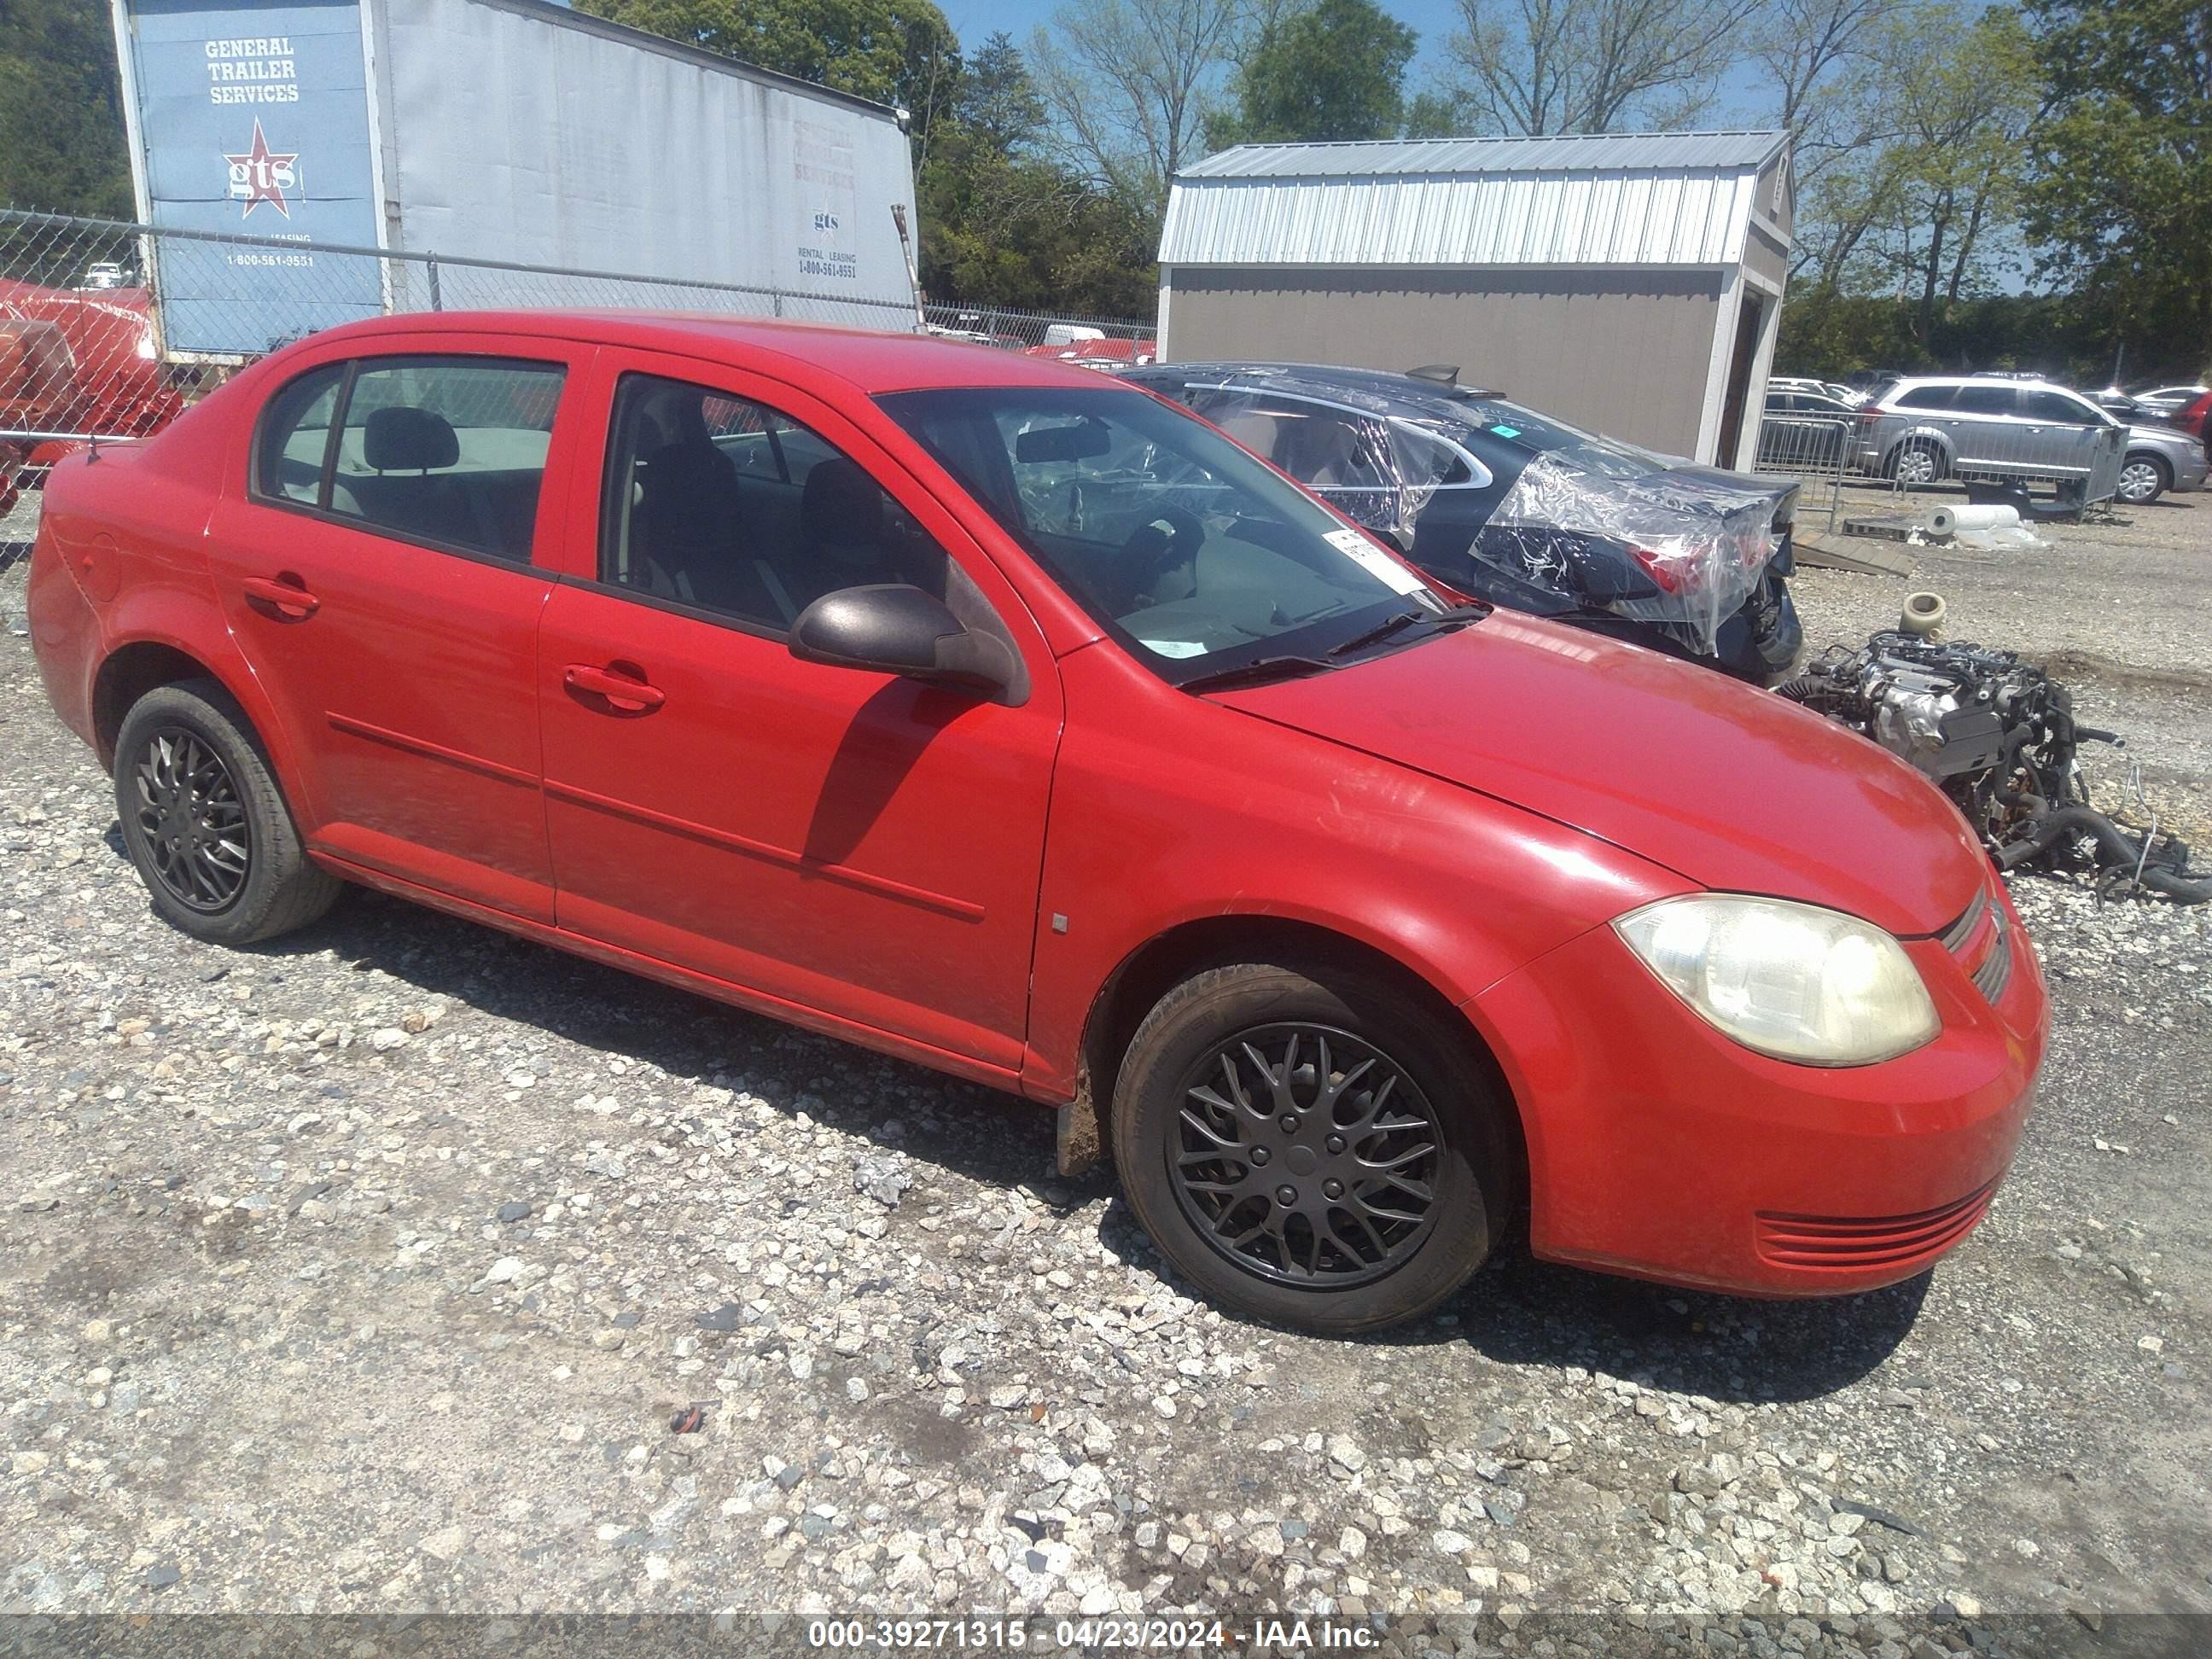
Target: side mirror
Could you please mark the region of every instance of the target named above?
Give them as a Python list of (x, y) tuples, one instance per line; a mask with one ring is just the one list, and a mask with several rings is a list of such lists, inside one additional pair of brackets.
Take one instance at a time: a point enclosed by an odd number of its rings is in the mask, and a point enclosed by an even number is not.
[(944, 603), (909, 584), (883, 584), (846, 588), (822, 596), (802, 611), (790, 631), (787, 647), (793, 656), (805, 661), (889, 673), (990, 692), (1004, 691), (1012, 684), (1018, 667), (1003, 641), (969, 630)]

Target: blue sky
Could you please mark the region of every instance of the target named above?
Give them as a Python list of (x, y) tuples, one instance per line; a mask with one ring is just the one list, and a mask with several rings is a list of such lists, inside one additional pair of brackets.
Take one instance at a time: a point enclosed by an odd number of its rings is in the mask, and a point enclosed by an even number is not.
[[(1025, 47), (1031, 31), (1055, 9), (1057, 0), (939, 0), (965, 51), (978, 48), (994, 30), (1004, 29)], [(1432, 74), (1443, 66), (1443, 44), (1460, 26), (1460, 10), (1454, 0), (1383, 0), (1384, 9), (1415, 30), (1419, 37), (1418, 55), (1406, 78), (1408, 95), (1426, 87)], [(1758, 116), (1756, 78), (1740, 70), (1723, 91), (1721, 103), (1703, 125), (1716, 127), (1750, 125)]]

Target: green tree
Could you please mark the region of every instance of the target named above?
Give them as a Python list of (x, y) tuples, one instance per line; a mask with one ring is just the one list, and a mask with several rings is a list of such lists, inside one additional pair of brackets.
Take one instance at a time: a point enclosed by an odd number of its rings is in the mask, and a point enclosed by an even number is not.
[(1210, 114), (1206, 125), (1206, 141), (1216, 149), (1238, 143), (1364, 140), (1395, 137), (1404, 125), (1403, 77), (1416, 49), (1418, 35), (1370, 0), (1315, 0), (1267, 24), (1231, 84), (1233, 107)]
[(1799, 276), (1842, 294), (1873, 289), (1912, 295), (1916, 333), (1929, 342), (1951, 309), (1990, 285), (2016, 246), (2027, 137), (2040, 95), (2035, 62), (2016, 12), (2002, 5), (1977, 13), (1968, 0), (1923, 0), (1872, 20), (1853, 50), (1859, 72), (1818, 98), (1808, 118), (1825, 164), (1802, 179), (1796, 259)]
[(0, 0), (0, 204), (123, 219), (131, 218), (133, 207), (116, 53), (106, 7), (84, 0)]
[(1045, 120), (1044, 106), (1018, 48), (1005, 30), (993, 33), (967, 63), (956, 97), (956, 113), (963, 129), (1001, 158), (1035, 143)]
[(1156, 228), (1121, 198), (1039, 154), (1044, 108), (1020, 51), (1003, 32), (990, 37), (968, 64), (948, 118), (942, 124), (916, 181), (922, 236), (920, 264), (924, 291), (936, 301), (963, 305), (1054, 308), (1110, 315), (1145, 315), (1155, 304)]
[(2064, 280), (2105, 313), (2113, 337), (2142, 340), (2146, 370), (2157, 362), (2186, 373), (2212, 365), (2212, 7), (2201, 0), (2028, 0), (2027, 11), (2038, 56), (2051, 88), (2051, 109), (2033, 137), (2026, 227), (2043, 250), (2042, 273)]
[(2015, 10), (1994, 6), (1973, 21), (1955, 50), (1934, 53), (1913, 51), (1899, 66), (1894, 99), (1901, 118), (1898, 175), (1886, 241), (1889, 264), (1917, 292), (1917, 332), (1923, 341), (1933, 340), (1935, 326), (1985, 282), (1993, 232), (2017, 222), (2022, 201), (2023, 151), (2040, 93), (2033, 54)]
[(1219, 77), (1243, 53), (1249, 26), (1246, 0), (1066, 0), (1031, 36), (1027, 56), (1053, 123), (1048, 142), (1067, 167), (1128, 202), (1157, 226), (1164, 212), (1170, 181), (1183, 165), (1203, 153), (1203, 121), (1218, 100)]
[(753, 64), (908, 110), (912, 113), (917, 150), (924, 155), (935, 119), (955, 100), (961, 67), (957, 39), (933, 0), (577, 0), (578, 9)]
[(1537, 136), (1678, 128), (1693, 124), (1714, 102), (1721, 78), (1741, 55), (1745, 27), (1763, 0), (1456, 0), (1463, 26), (1444, 43), (1451, 78), (1446, 91), (1472, 131)]

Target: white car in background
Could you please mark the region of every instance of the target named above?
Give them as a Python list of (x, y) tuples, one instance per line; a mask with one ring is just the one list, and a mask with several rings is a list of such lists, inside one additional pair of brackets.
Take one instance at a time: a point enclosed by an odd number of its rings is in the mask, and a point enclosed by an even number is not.
[(2200, 383), (2194, 385), (2170, 385), (2154, 387), (2130, 394), (2135, 404), (2139, 410), (2166, 417), (2206, 392), (2209, 387)]
[(1768, 393), (1788, 392), (1809, 394), (1834, 398), (1846, 404), (1855, 404), (1863, 400), (1864, 393), (1838, 382), (1830, 382), (1808, 377), (1770, 376), (1766, 383)]

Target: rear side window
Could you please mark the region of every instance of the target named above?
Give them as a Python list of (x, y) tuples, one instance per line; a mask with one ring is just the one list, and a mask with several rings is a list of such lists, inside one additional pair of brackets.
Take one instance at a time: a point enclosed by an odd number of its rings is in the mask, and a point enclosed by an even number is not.
[(334, 413), (346, 366), (341, 362), (313, 369), (289, 383), (273, 397), (263, 415), (255, 455), (253, 488), (261, 495), (311, 505), (319, 504)]
[(404, 538), (518, 562), (530, 560), (538, 500), (564, 370), (557, 366), (478, 358), (368, 359), (356, 365), (340, 429), (327, 507), (332, 514)]
[(2008, 416), (2019, 412), (2019, 392), (2015, 387), (2000, 384), (1962, 386), (1955, 389), (1954, 410), (1963, 414), (1999, 416)]
[(1948, 386), (1931, 386), (1914, 388), (1894, 398), (1895, 406), (1919, 410), (1942, 410), (1951, 408), (1958, 388)]

